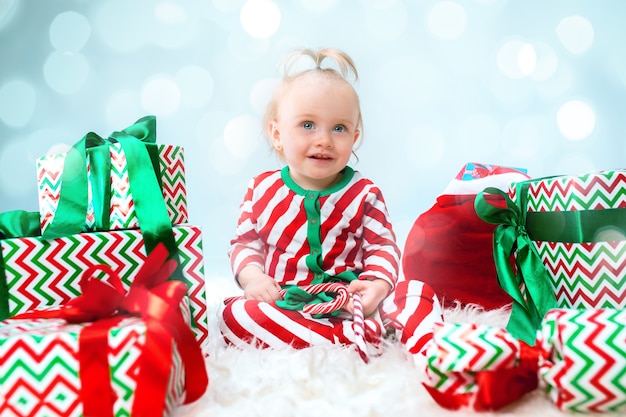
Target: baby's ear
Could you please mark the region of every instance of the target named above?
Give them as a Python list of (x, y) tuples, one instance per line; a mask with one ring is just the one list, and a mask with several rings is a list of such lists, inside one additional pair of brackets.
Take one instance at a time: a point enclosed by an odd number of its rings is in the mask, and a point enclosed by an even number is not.
[(267, 129), (273, 145), (279, 151), (282, 147), (280, 139), (280, 131), (277, 124), (276, 120), (273, 120), (268, 123)]
[(355, 132), (354, 137), (353, 143), (356, 143), (359, 137), (360, 137), (361, 131), (357, 129)]

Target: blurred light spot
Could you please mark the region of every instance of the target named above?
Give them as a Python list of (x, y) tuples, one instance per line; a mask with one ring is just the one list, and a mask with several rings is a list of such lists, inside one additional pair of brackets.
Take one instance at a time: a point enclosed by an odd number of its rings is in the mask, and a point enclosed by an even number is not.
[(299, 0), (299, 1), (303, 7), (311, 11), (319, 13), (328, 11), (332, 8), (336, 6), (337, 2), (336, 0)]
[(181, 69), (176, 76), (176, 82), (181, 89), (182, 105), (192, 108), (198, 108), (203, 106), (211, 100), (214, 88), (214, 82), (209, 72), (203, 68), (198, 66), (188, 66)]
[(261, 142), (259, 138), (261, 133), (261, 124), (258, 119), (247, 115), (242, 115), (234, 118), (229, 121), (224, 128), (224, 135), (223, 137), (226, 147), (235, 158), (247, 159), (251, 154), (255, 152)]
[(435, 166), (441, 163), (445, 153), (446, 147), (445, 139), (442, 133), (434, 128), (429, 126), (422, 126), (413, 129), (407, 137), (406, 143), (405, 154), (409, 160), (419, 167), (427, 168)]
[(209, 146), (208, 155), (209, 164), (218, 175), (230, 176), (238, 173), (247, 165), (247, 159), (236, 157), (228, 148), (225, 139), (221, 137), (212, 141)]
[(587, 51), (592, 46), (594, 39), (594, 29), (590, 22), (582, 16), (572, 16), (562, 19), (556, 29), (557, 35), (563, 46), (572, 54), (581, 54)]
[(579, 175), (590, 172), (597, 171), (591, 159), (584, 155), (571, 153), (573, 154), (566, 154), (559, 159), (556, 165), (556, 172), (560, 175)]
[(16, 128), (26, 125), (31, 120), (36, 103), (37, 97), (35, 88), (31, 84), (21, 81), (9, 81), (0, 88), (0, 119), (8, 126)]
[(558, 58), (549, 45), (540, 42), (533, 44), (536, 57), (536, 62), (534, 70), (531, 74), (532, 79), (536, 81), (545, 81), (554, 75), (558, 67)]
[(492, 155), (497, 154), (500, 150), (500, 145), (501, 133), (499, 125), (491, 116), (484, 114), (473, 114), (463, 120), (458, 129), (457, 136), (459, 139), (459, 151), (469, 156), (471, 155), (470, 160), (486, 160), (491, 159)]
[(270, 44), (269, 40), (264, 38), (256, 38), (248, 36), (246, 33), (239, 31), (232, 31), (229, 37), (229, 51), (231, 55), (243, 62), (252, 62), (257, 60), (263, 56), (268, 51)]
[(590, 135), (594, 129), (595, 123), (595, 113), (591, 107), (582, 101), (576, 100), (564, 103), (557, 113), (557, 124), (564, 137), (571, 140), (580, 140), (584, 139)]
[(64, 52), (78, 52), (83, 48), (89, 39), (91, 34), (91, 26), (89, 22), (83, 15), (73, 11), (68, 11), (59, 14), (55, 17), (50, 26), (50, 40), (52, 45), (57, 51)]
[(279, 29), (281, 18), (281, 12), (277, 5), (272, 0), (248, 0), (241, 9), (240, 16), (240, 21), (243, 28), (250, 35), (257, 38), (267, 38), (273, 35)]
[(116, 51), (127, 52), (135, 50), (146, 43), (152, 36), (155, 31), (155, 23), (153, 19), (147, 17), (144, 3), (137, 1), (115, 0), (107, 0), (109, 1), (95, 3), (99, 8), (96, 12), (96, 16), (94, 24), (94, 30), (98, 32), (103, 41), (112, 49)]
[(536, 62), (536, 55), (533, 47), (527, 43), (515, 39), (513, 40), (505, 41), (499, 49), (497, 55), (497, 64), (500, 71), (509, 78), (516, 79), (522, 78), (529, 75), (534, 70)]
[(255, 113), (262, 115), (265, 111), (266, 106), (269, 102), (276, 87), (279, 82), (279, 80), (275, 78), (269, 78), (260, 80), (254, 85), (250, 92), (250, 104)]
[(119, 90), (114, 92), (113, 92), (107, 101), (105, 111), (107, 124), (111, 126), (123, 126), (128, 120), (128, 116), (135, 114), (139, 115), (144, 113), (144, 110), (141, 108), (140, 97), (137, 92), (129, 90)]
[(188, 16), (184, 8), (179, 4), (169, 1), (164, 1), (157, 4), (154, 8), (154, 14), (157, 21), (163, 24), (170, 25), (176, 25), (186, 23), (188, 20)]
[(594, 237), (593, 241), (601, 241), (614, 242), (626, 240), (626, 236), (624, 233), (624, 231), (617, 227), (609, 226), (599, 230)]
[(168, 79), (159, 77), (151, 80), (146, 83), (141, 94), (141, 101), (143, 108), (148, 112), (160, 116), (170, 115), (176, 111), (180, 107), (181, 94), (178, 86), (172, 81)]
[(57, 143), (48, 148), (48, 149), (45, 154), (46, 155), (53, 155), (65, 153), (69, 151), (72, 146), (68, 144), (64, 143)]
[(524, 76), (527, 76), (534, 72), (535, 68), (536, 68), (537, 58), (536, 52), (534, 48), (531, 44), (526, 43), (521, 46), (517, 58), (520, 71)]
[(365, 13), (365, 20), (370, 34), (377, 39), (388, 40), (396, 39), (406, 32), (408, 17), (407, 11), (403, 2), (395, 0), (371, 1), (362, 1), (367, 7)]
[(78, 91), (84, 84), (88, 76), (90, 69), (88, 62), (81, 53), (67, 52), (56, 51), (50, 54), (44, 64), (43, 72), (45, 80), (50, 87), (57, 92), (63, 94), (72, 94)]
[[(66, 126), (60, 126), (52, 128), (50, 127), (36, 130), (21, 144), (28, 149), (24, 154), (34, 163), (37, 158), (47, 155), (65, 153), (71, 148), (71, 144), (76, 142), (84, 132), (77, 134), (73, 129)], [(45, 145), (46, 150), (42, 150)]]
[(441, 38), (447, 40), (456, 39), (464, 33), (467, 25), (467, 17), (464, 7), (453, 1), (440, 1), (434, 5), (428, 14), (428, 27), (432, 33)]

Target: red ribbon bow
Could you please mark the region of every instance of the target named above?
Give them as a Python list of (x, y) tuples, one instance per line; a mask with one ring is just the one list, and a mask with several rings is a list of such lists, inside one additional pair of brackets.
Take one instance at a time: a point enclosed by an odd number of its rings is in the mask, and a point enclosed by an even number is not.
[[(128, 294), (124, 289), (119, 275), (107, 265), (94, 265), (83, 273), (80, 283), (82, 295), (72, 300), (57, 310), (31, 311), (12, 317), (16, 319), (39, 318), (60, 318), (72, 323), (91, 322), (79, 335), (79, 357), (83, 414), (91, 416), (113, 416), (114, 393), (109, 384), (105, 386), (104, 381), (110, 381), (107, 335), (111, 328), (129, 316), (139, 316), (145, 321), (147, 329), (144, 347), (139, 360), (137, 382), (131, 415), (153, 416), (162, 415), (165, 405), (167, 382), (173, 366), (172, 337), (175, 341), (183, 362), (185, 379), (185, 403), (193, 402), (203, 395), (209, 382), (202, 352), (191, 329), (185, 321), (179, 307), (187, 291), (187, 286), (182, 282), (168, 279), (177, 266), (176, 260), (167, 260), (168, 252), (163, 244), (158, 244), (149, 255), (130, 286)], [(96, 277), (98, 271), (107, 274), (107, 280), (101, 280)]]
[(538, 387), (538, 375), (539, 349), (520, 341), (520, 355), (518, 364), (512, 368), (502, 368), (494, 370), (486, 370), (475, 372), (474, 377), (478, 388), (476, 393), (464, 393), (454, 394), (447, 392), (441, 392), (427, 384), (423, 385), (435, 401), (445, 409), (456, 410), (467, 407), (471, 407), (477, 411), (490, 411), (499, 409), (515, 402)]

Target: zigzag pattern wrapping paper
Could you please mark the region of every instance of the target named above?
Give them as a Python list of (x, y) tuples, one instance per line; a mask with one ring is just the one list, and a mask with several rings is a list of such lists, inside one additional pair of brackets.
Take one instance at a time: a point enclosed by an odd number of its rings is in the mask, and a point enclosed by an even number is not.
[[(158, 149), (162, 190), (169, 217), (173, 224), (185, 224), (188, 220), (185, 173), (184, 164), (184, 151), (182, 147), (170, 145), (157, 145)], [(110, 223), (108, 229), (115, 230), (139, 227), (137, 220), (129, 179), (125, 153), (119, 144), (109, 145), (111, 161)], [(65, 154), (55, 154), (36, 159), (40, 215), (42, 233), (48, 228), (53, 219), (59, 202)], [(84, 231), (95, 231), (94, 209), (92, 203), (91, 181), (88, 181), (88, 209)], [(87, 150), (87, 172), (90, 177), (89, 150)]]
[[(549, 274), (559, 308), (626, 308), (626, 237), (622, 231), (606, 229), (601, 232), (605, 235), (593, 242), (578, 243), (533, 241), (533, 244)], [(590, 173), (579, 176), (562, 176), (530, 181), (528, 189), (527, 212), (555, 212), (601, 210), (626, 208), (626, 171), (621, 170)]]
[[(78, 336), (86, 324), (68, 324), (62, 319), (46, 319), (14, 320), (10, 319), (0, 323), (0, 416), (60, 416), (67, 417), (84, 415), (80, 395), (81, 386), (78, 353)], [(145, 341), (146, 326), (140, 318), (128, 318), (109, 331), (108, 339), (109, 349), (108, 360), (111, 378), (111, 387), (115, 394), (114, 416), (130, 416), (137, 383), (139, 360)], [(184, 401), (184, 369), (176, 346), (173, 341), (173, 365), (168, 381), (155, 381), (155, 383), (168, 384), (164, 415), (168, 415)]]
[[(8, 290), (9, 316), (32, 310), (61, 305), (80, 295), (79, 281), (84, 270), (95, 264), (105, 264), (110, 266), (118, 273), (127, 290), (134, 275), (145, 261), (146, 257), (143, 239), (139, 229), (104, 232), (83, 233), (55, 239), (29, 238), (16, 238), (0, 240), (0, 247), (4, 261), (4, 272)], [(192, 327), (202, 347), (208, 340), (208, 327), (201, 231), (199, 227), (186, 225), (173, 227), (175, 239), (178, 245), (182, 274), (188, 287), (188, 299), (192, 317)]]
[[(534, 347), (538, 352), (538, 377), (548, 395), (557, 407), (563, 411), (580, 412), (611, 413), (626, 412), (626, 310), (614, 309), (553, 309), (545, 316)], [(427, 384), (440, 392), (453, 395), (477, 393), (478, 387), (475, 376), (478, 371), (514, 368), (520, 364), (520, 343), (504, 330), (483, 325), (446, 323), (440, 323), (436, 329), (433, 342), (427, 353)]]

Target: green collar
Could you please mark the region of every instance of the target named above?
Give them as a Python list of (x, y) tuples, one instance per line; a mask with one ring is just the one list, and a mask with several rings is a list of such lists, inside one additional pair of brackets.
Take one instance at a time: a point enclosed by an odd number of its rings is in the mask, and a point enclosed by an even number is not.
[[(354, 175), (354, 171), (351, 167), (347, 166), (342, 171), (342, 178), (336, 183), (330, 187), (324, 190), (318, 191), (317, 192), (319, 196), (326, 196), (338, 191), (346, 186), (352, 179)], [(297, 194), (299, 195), (306, 196), (310, 191), (303, 188), (292, 179), (289, 172), (289, 167), (285, 166), (281, 171), (281, 177), (287, 187)]]

